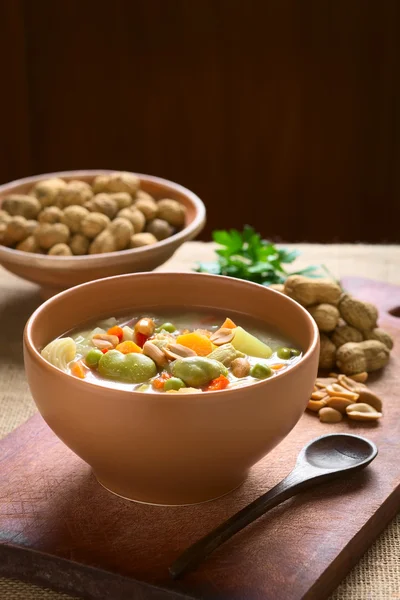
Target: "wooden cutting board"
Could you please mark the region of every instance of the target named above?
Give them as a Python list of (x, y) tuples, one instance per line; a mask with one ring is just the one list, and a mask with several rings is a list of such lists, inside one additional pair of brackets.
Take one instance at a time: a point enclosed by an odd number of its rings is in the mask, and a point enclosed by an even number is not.
[[(133, 599), (278, 600), (322, 599), (327, 597), (400, 508), (400, 288), (364, 279), (349, 278), (343, 281), (344, 287), (358, 297), (375, 303), (380, 308), (380, 325), (391, 333), (396, 341), (390, 364), (383, 373), (371, 378), (373, 389), (384, 398), (384, 417), (379, 424), (365, 424), (346, 421), (335, 425), (321, 424), (314, 415), (306, 414), (287, 438), (262, 461), (255, 466), (248, 480), (241, 488), (219, 500), (191, 507), (159, 507), (129, 503), (110, 494), (97, 484), (88, 467), (58, 440), (38, 414), (0, 443), (1, 484), (0, 491), (0, 574), (24, 579), (94, 600)], [(290, 471), (302, 446), (315, 437), (332, 432), (356, 432), (373, 440), (379, 448), (379, 455), (369, 468), (345, 481), (321, 485), (312, 491), (290, 500), (258, 520), (216, 551), (197, 571), (179, 582), (172, 582), (168, 575), (168, 567), (181, 551), (222, 521), (274, 485)]]

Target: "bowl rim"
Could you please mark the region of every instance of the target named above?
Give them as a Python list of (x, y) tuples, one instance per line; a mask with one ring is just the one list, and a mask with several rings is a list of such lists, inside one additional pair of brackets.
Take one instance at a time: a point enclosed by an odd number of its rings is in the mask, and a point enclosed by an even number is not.
[(173, 243), (182, 242), (198, 233), (198, 229), (202, 227), (206, 217), (206, 211), (204, 203), (195, 193), (178, 183), (156, 176), (130, 171), (125, 171), (109, 169), (92, 169), (84, 170), (62, 171), (42, 174), (23, 178), (0, 185), (0, 195), (11, 193), (13, 188), (25, 184), (34, 184), (39, 181), (57, 177), (72, 177), (105, 175), (116, 172), (129, 173), (138, 177), (142, 180), (165, 186), (186, 196), (195, 208), (195, 216), (192, 222), (181, 230), (171, 236), (152, 245), (100, 254), (92, 254), (68, 256), (50, 256), (45, 254), (29, 253), (0, 245), (0, 255), (8, 257), (12, 256), (25, 262), (30, 258), (37, 258), (48, 263), (58, 263), (72, 261), (75, 265), (81, 262), (88, 262), (88, 268), (96, 266), (96, 263), (102, 263), (106, 258), (115, 259), (119, 257), (149, 253), (162, 249)]
[[(291, 376), (307, 362), (311, 361), (315, 351), (319, 344), (319, 332), (316, 322), (305, 308), (293, 299), (275, 290), (259, 284), (226, 276), (201, 273), (153, 272), (140, 272), (108, 277), (90, 281), (67, 289), (50, 298), (40, 305), (32, 314), (25, 325), (23, 337), (25, 347), (34, 361), (38, 360), (41, 367), (53, 373), (57, 372), (61, 378), (68, 378), (68, 382), (72, 376), (76, 386), (82, 386), (90, 385), (101, 389), (105, 395), (122, 394), (127, 398), (128, 394), (131, 400), (147, 399), (152, 398), (153, 394), (148, 394), (134, 390), (117, 389), (100, 384), (94, 381), (87, 381), (74, 377), (48, 362), (41, 354), (32, 341), (32, 330), (37, 316), (44, 311), (50, 304), (74, 293), (74, 290), (97, 285), (101, 282), (120, 279), (126, 279), (134, 277), (154, 277), (166, 279), (172, 275), (184, 275), (188, 277), (205, 279), (216, 278), (230, 285), (236, 285), (263, 290), (267, 293), (278, 294), (282, 297), (282, 301), (293, 305), (303, 316), (307, 322), (311, 333), (311, 342), (308, 348), (299, 361), (279, 375), (279, 379)], [(269, 385), (277, 379), (272, 377), (255, 382), (247, 386), (241, 386), (234, 388), (214, 391), (185, 394), (165, 394), (172, 399), (180, 399), (184, 401), (190, 398), (197, 399), (202, 398), (206, 399), (210, 397), (214, 398), (215, 394), (222, 398), (230, 394), (241, 393), (254, 386)], [(158, 393), (153, 395), (159, 397)]]

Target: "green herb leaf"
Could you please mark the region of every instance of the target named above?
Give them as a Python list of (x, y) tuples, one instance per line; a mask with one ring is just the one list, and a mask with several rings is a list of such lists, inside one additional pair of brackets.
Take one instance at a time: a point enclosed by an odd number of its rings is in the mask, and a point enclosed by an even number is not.
[(213, 239), (220, 247), (216, 250), (217, 260), (211, 263), (200, 263), (195, 270), (199, 272), (224, 275), (255, 282), (266, 286), (277, 283), (284, 283), (289, 274), (300, 274), (312, 277), (321, 277), (321, 270), (327, 272), (326, 266), (312, 266), (288, 273), (284, 266), (292, 263), (299, 255), (299, 251), (278, 248), (272, 243), (261, 238), (260, 234), (255, 231), (253, 227), (246, 225), (242, 233), (234, 229), (228, 230), (217, 230), (213, 232)]

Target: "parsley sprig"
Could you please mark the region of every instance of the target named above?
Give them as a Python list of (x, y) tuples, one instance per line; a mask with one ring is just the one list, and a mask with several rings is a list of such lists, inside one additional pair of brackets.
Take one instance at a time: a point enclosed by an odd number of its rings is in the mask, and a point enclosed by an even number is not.
[(299, 274), (311, 277), (321, 277), (327, 273), (326, 268), (322, 265), (313, 265), (301, 270), (287, 272), (285, 265), (292, 263), (300, 253), (296, 250), (290, 250), (279, 248), (271, 242), (262, 239), (260, 235), (250, 226), (245, 226), (242, 233), (234, 229), (228, 231), (218, 230), (213, 232), (213, 239), (220, 247), (216, 250), (217, 261), (209, 263), (200, 263), (195, 270), (199, 272), (230, 276), (236, 278), (247, 280), (267, 286), (278, 283), (284, 283), (288, 275)]

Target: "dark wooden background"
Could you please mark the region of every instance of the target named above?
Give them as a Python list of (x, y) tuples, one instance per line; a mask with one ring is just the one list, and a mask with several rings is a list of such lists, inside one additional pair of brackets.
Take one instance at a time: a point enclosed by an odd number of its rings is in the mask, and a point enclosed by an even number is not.
[(0, 182), (36, 173), (75, 168), (117, 168), (155, 174), (177, 181), (196, 191), (207, 205), (209, 220), (203, 237), (208, 237), (213, 228), (240, 227), (245, 222), (252, 224), (266, 236), (287, 241), (339, 241), (400, 242), (400, 2), (396, 0), (111, 0), (0, 0), (1, 122), (0, 159)]

